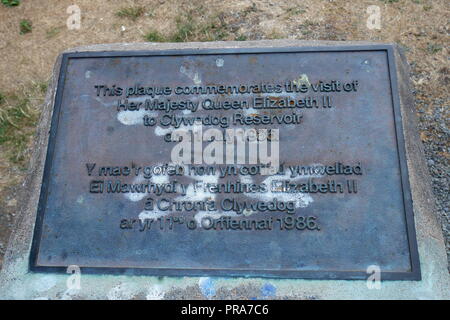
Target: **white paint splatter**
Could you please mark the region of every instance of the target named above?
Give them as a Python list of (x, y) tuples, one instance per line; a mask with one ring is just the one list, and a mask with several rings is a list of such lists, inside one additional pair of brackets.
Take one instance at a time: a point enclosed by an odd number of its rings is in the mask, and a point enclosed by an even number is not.
[(172, 127), (166, 128), (159, 127), (161, 126), (156, 126), (154, 130), (154, 133), (158, 136), (164, 136), (169, 133), (170, 133), (174, 130), (176, 130)]
[(147, 111), (144, 109), (140, 109), (142, 110), (132, 111), (122, 111), (118, 112), (117, 117), (117, 118), (122, 124), (127, 125), (133, 125), (142, 124), (143, 122), (143, 118), (146, 114), (147, 115), (151, 117), (155, 117), (157, 116), (157, 112), (151, 111)]
[(88, 70), (85, 72), (85, 78), (88, 79), (90, 78), (92, 73), (90, 72), (92, 71)]
[(299, 78), (294, 80), (293, 79), (293, 83), (299, 86), (303, 84), (310, 86), (310, 82), (308, 77), (307, 74), (301, 74)]
[[(209, 191), (202, 186), (195, 188), (193, 183), (190, 183), (186, 190), (186, 195), (178, 197), (174, 200), (181, 201), (198, 201), (211, 200), (215, 200), (216, 194)], [(194, 175), (189, 177), (195, 180), (200, 181), (204, 184), (210, 183), (213, 184), (217, 184), (219, 180), (219, 170), (213, 175), (201, 175), (196, 176)], [(188, 172), (187, 168), (184, 172)]]
[(180, 68), (180, 72), (185, 75), (189, 78), (197, 85), (201, 84), (202, 82), (201, 78), (198, 72), (193, 71), (187, 68), (183, 65)]
[(242, 183), (246, 183), (249, 184), (253, 183), (253, 179), (252, 178), (250, 175), (239, 175), (239, 178)]
[(244, 109), (244, 113), (246, 116), (254, 114), (259, 114), (258, 110), (257, 110), (252, 107), (248, 108), (246, 108)]
[(218, 58), (217, 60), (216, 58), (216, 66), (219, 67), (223, 67), (224, 63), (224, 60), (222, 58)]
[[(124, 195), (127, 199), (131, 201), (136, 202), (141, 200), (147, 196), (147, 193), (125, 193)], [(133, 179), (132, 183), (135, 184), (141, 183), (144, 182), (145, 178), (144, 179), (143, 175), (139, 175), (139, 176)]]
[[(129, 200), (135, 202), (139, 201), (145, 198), (150, 193), (127, 193), (123, 195)], [(162, 175), (152, 175), (151, 179), (149, 180), (153, 183), (160, 184), (165, 184), (169, 183), (169, 177), (166, 175), (160, 174)], [(140, 175), (134, 178), (132, 182), (133, 184), (137, 184), (142, 183), (146, 180), (142, 174), (140, 174)], [(162, 166), (164, 166), (161, 164), (156, 164), (155, 167)]]
[(243, 213), (244, 216), (249, 216), (257, 212), (249, 208), (245, 208), (247, 209), (244, 209), (242, 213)]
[(78, 200), (76, 200), (78, 204), (83, 204), (84, 200), (84, 198), (81, 194), (77, 199)]
[(133, 202), (137, 202), (141, 200), (147, 196), (147, 193), (129, 193), (125, 195), (128, 199), (129, 200)]
[(154, 183), (160, 184), (164, 184), (169, 183), (169, 177), (166, 175), (160, 174), (162, 175), (153, 175), (150, 180)]

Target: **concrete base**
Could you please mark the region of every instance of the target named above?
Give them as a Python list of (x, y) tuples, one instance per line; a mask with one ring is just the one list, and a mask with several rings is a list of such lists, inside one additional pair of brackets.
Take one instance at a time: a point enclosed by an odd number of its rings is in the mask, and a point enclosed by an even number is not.
[[(33, 157), (31, 161), (32, 173), (27, 177), (21, 200), (23, 206), (5, 256), (3, 269), (0, 274), (0, 299), (256, 299), (450, 299), (450, 278), (447, 268), (447, 259), (441, 229), (435, 215), (434, 201), (415, 118), (414, 101), (409, 88), (409, 70), (404, 57), (396, 48), (397, 73), (407, 157), (414, 208), (415, 221), (422, 276), (422, 281), (386, 281), (381, 283), (381, 287), (369, 289), (366, 281), (353, 280), (349, 281), (335, 280), (295, 280), (289, 279), (277, 280), (256, 278), (166, 277), (162, 278), (145, 276), (85, 275), (81, 273), (79, 289), (76, 285), (76, 275), (37, 273), (29, 272), (29, 258), (48, 140), (48, 135), (61, 59), (57, 60), (37, 134)], [(161, 44), (151, 43), (97, 45), (77, 48), (69, 51), (153, 50), (211, 48), (276, 47), (339, 45), (366, 45), (371, 43), (361, 42), (297, 41), (280, 40), (275, 41), (225, 42)]]

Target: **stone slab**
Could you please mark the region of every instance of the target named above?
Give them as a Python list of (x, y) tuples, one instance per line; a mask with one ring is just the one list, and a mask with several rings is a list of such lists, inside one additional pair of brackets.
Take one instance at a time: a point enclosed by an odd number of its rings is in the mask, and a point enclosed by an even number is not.
[[(396, 45), (388, 45), (395, 56), (399, 98), (406, 149), (406, 157), (409, 173), (418, 247), (422, 277), (420, 281), (383, 281), (380, 289), (369, 289), (365, 280), (318, 280), (266, 279), (255, 277), (242, 278), (218, 277), (169, 277), (137, 276), (129, 272), (119, 275), (84, 274), (81, 268), (81, 289), (68, 289), (66, 281), (72, 277), (67, 274), (33, 272), (29, 271), (30, 251), (47, 147), (48, 136), (57, 82), (62, 58), (58, 59), (55, 67), (53, 80), (47, 96), (39, 129), (32, 165), (32, 172), (24, 184), (23, 207), (19, 221), (6, 253), (4, 267), (0, 276), (0, 298), (102, 299), (109, 298), (256, 298), (333, 299), (383, 298), (387, 299), (420, 298), (449, 299), (449, 276), (447, 271), (445, 251), (441, 231), (434, 214), (434, 204), (420, 141), (417, 134), (413, 101), (409, 87), (408, 67), (404, 57)], [(226, 48), (230, 49), (243, 48), (284, 48), (322, 46), (363, 46), (372, 44), (363, 42), (318, 42), (282, 40), (274, 41), (198, 43), (168, 44), (117, 44), (89, 46), (70, 50), (70, 52), (144, 50), (157, 51), (175, 49), (209, 49)]]

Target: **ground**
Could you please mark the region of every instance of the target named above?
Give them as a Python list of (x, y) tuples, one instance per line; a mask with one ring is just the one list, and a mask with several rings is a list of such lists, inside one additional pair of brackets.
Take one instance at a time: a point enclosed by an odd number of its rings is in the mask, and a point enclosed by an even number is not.
[[(227, 1), (207, 0), (203, 1), (159, 0), (136, 1), (126, 0), (91, 1), (85, 0), (36, 0), (32, 1), (2, 0), (0, 6), (0, 145), (0, 264), (16, 216), (21, 204), (16, 198), (28, 169), (29, 156), (35, 129), (53, 65), (58, 54), (63, 50), (81, 45), (101, 43), (154, 41), (159, 42), (278, 39), (282, 38), (312, 40), (363, 40), (395, 42), (402, 46), (411, 65), (412, 79), (421, 136), (437, 202), (437, 216), (442, 225), (448, 253), (450, 248), (449, 150), (450, 138), (449, 124), (450, 114), (448, 89), (450, 84), (449, 65), (449, 42), (450, 2), (446, 0), (368, 0), (357, 1), (325, 0), (231, 0)], [(369, 6), (379, 6), (380, 28), (373, 28), (375, 20), (369, 17), (374, 9)], [(79, 30), (73, 22), (78, 12), (72, 5), (77, 5), (81, 17)]]

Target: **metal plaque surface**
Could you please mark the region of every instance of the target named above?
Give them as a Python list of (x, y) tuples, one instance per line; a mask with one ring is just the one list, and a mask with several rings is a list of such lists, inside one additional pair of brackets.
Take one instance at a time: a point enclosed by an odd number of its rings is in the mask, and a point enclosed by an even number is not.
[(32, 271), (64, 271), (68, 265), (77, 265), (85, 272), (141, 274), (164, 276), (206, 275), (325, 279), (365, 279), (378, 269), (383, 280), (420, 280), (420, 274), (393, 53), (389, 45), (368, 46), (249, 49), (221, 49), (121, 52), (84, 52), (64, 54), (57, 91), (30, 263)]

